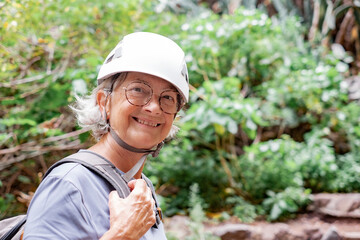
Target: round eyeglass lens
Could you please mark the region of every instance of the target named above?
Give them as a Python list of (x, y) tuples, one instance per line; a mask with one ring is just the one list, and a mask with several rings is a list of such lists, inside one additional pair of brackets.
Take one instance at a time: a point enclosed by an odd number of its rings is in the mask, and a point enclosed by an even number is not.
[(126, 92), (125, 90), (127, 100), (132, 104), (138, 106), (143, 106), (147, 104), (151, 98), (152, 96), (152, 91), (151, 87), (144, 83), (138, 82), (132, 82), (134, 83), (130, 83), (126, 88)]
[(179, 108), (179, 101), (180, 97), (178, 92), (177, 91), (169, 90), (170, 91), (165, 91), (161, 93), (159, 100), (161, 109), (166, 113), (168, 113), (173, 114), (178, 112)]
[[(148, 84), (141, 82), (131, 82), (125, 89), (125, 94), (127, 99), (130, 104), (137, 106), (143, 106), (147, 104), (151, 99), (153, 94), (153, 90)], [(160, 94), (159, 99), (159, 104), (162, 111), (169, 114), (174, 114), (178, 112), (180, 108), (181, 102), (181, 98), (179, 93), (175, 90), (166, 90)]]

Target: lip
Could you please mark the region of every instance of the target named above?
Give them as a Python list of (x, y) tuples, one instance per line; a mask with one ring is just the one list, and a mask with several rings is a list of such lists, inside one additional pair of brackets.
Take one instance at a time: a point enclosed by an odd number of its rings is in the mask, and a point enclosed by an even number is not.
[(136, 117), (132, 117), (136, 122), (142, 125), (149, 127), (155, 128), (161, 125), (161, 123), (158, 123), (158, 122), (146, 119), (141, 119)]

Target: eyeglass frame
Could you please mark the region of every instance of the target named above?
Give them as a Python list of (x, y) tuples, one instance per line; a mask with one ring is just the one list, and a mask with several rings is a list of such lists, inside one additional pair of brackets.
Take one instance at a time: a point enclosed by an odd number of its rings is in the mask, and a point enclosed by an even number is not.
[[(137, 80), (138, 81), (133, 81), (129, 83), (126, 87), (122, 87), (122, 88), (125, 92), (125, 96), (127, 100), (131, 105), (140, 107), (144, 106), (150, 102), (154, 94), (153, 88), (146, 82), (145, 81)], [(185, 104), (184, 100), (180, 93), (175, 89), (169, 89), (171, 90), (166, 90), (162, 91), (159, 95), (158, 102), (160, 108), (164, 113), (169, 114), (177, 114)], [(134, 84), (132, 83), (141, 83), (149, 87), (151, 91), (151, 95), (144, 105), (138, 105), (131, 102), (128, 98), (127, 93), (127, 89), (130, 84)], [(178, 101), (177, 108), (176, 112), (172, 113), (171, 113), (164, 111), (161, 105), (161, 96), (164, 92), (168, 92), (169, 91), (175, 92), (177, 93)], [(103, 89), (111, 93), (113, 92), (113, 88), (116, 81), (112, 81), (114, 82), (112, 83), (110, 89)]]

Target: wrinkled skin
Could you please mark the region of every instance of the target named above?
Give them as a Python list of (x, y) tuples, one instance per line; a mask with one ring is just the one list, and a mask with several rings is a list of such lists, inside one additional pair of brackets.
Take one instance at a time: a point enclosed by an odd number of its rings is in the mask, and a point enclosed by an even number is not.
[(153, 211), (155, 202), (152, 196), (151, 191), (144, 180), (140, 179), (128, 182), (128, 186), (133, 190), (127, 198), (123, 199), (119, 197), (116, 191), (112, 191), (109, 195), (110, 224), (110, 229), (103, 236), (100, 240), (110, 239), (133, 240), (138, 240), (155, 224), (156, 220), (154, 211)]

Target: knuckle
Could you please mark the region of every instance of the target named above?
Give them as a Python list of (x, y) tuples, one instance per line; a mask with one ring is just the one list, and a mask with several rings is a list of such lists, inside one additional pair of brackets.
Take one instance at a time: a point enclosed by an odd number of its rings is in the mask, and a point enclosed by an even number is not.
[(153, 205), (151, 201), (145, 201), (145, 203), (144, 204), (147, 209), (151, 209), (152, 210)]
[(151, 225), (155, 224), (156, 220), (155, 214), (153, 214), (149, 217), (149, 221)]
[(144, 179), (138, 179), (137, 182), (141, 184), (145, 184), (146, 186), (146, 183)]

